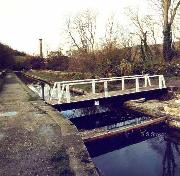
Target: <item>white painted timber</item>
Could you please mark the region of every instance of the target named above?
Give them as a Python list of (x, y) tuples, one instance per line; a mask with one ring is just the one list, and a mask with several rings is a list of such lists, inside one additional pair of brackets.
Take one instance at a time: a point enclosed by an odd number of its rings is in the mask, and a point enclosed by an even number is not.
[[(161, 89), (166, 88), (165, 80), (163, 75), (150, 75), (146, 74), (144, 75), (134, 75), (130, 76), (114, 77), (107, 78), (91, 79), (78, 80), (66, 81), (55, 82), (53, 87), (51, 91), (50, 101), (55, 100), (57, 100), (57, 103), (60, 104), (66, 102), (67, 103), (80, 101), (78, 96), (78, 100), (74, 100), (74, 97), (71, 95), (70, 88), (71, 87), (78, 85), (85, 85), (90, 84), (92, 90), (91, 91), (91, 95), (86, 97), (86, 95), (82, 95), (81, 97), (88, 100), (92, 99), (96, 99), (98, 96), (102, 98), (106, 98), (107, 97), (120, 95), (127, 94), (128, 89), (125, 90), (125, 85), (127, 84), (125, 80), (133, 80), (135, 81), (134, 88), (135, 92), (145, 91), (156, 89)], [(113, 94), (111, 93), (113, 92), (108, 90), (108, 82), (112, 82), (114, 81), (120, 81), (121, 83), (121, 89), (119, 89), (119, 94), (117, 90), (116, 92), (118, 93)], [(97, 93), (96, 91), (96, 87), (98, 83), (103, 83), (104, 87), (104, 94), (102, 93)], [(157, 85), (153, 85), (155, 84), (150, 80), (152, 79), (157, 79)], [(143, 84), (142, 88), (140, 85), (140, 80), (142, 85), (143, 82)], [(65, 101), (64, 100), (65, 97)]]

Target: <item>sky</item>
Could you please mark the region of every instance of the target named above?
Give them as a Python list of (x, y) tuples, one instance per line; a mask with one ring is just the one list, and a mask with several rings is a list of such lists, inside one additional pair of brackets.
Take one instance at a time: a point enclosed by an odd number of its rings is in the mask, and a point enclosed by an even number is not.
[(97, 12), (100, 29), (103, 29), (103, 24), (107, 19), (110, 15), (115, 14), (119, 18), (122, 23), (126, 23), (127, 20), (124, 14), (124, 8), (130, 6), (135, 8), (139, 7), (140, 11), (145, 13), (147, 8), (146, 0), (82, 0), (0, 0), (0, 42), (8, 45), (15, 49), (25, 52), (29, 54), (39, 54), (39, 38), (43, 38), (43, 43), (44, 53), (48, 50), (56, 50), (65, 47), (67, 42), (64, 36), (65, 24), (65, 20), (68, 16), (72, 16), (83, 10), (89, 9)]

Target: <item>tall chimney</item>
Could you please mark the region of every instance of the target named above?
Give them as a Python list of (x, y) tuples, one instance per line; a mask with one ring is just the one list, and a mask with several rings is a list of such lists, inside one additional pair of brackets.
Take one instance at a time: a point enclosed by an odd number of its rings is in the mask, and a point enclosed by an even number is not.
[(42, 39), (39, 39), (40, 43), (40, 57), (43, 57), (42, 44)]

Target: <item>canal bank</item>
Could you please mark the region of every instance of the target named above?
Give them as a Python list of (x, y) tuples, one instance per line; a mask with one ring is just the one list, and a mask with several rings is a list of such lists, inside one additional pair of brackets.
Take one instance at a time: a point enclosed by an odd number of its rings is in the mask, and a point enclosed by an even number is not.
[(7, 73), (0, 95), (0, 157), (0, 175), (77, 175), (81, 176), (88, 175), (99, 175), (78, 132), (75, 126), (61, 115), (54, 109), (46, 104), (20, 81), (13, 73)]
[(145, 99), (133, 100), (125, 102), (124, 105), (127, 108), (132, 109), (136, 111), (141, 112), (156, 118), (162, 117), (166, 117), (166, 122), (169, 126), (170, 127), (178, 129), (180, 129), (180, 88), (178, 87), (169, 87), (168, 90), (169, 88), (168, 94), (160, 97), (155, 98), (157, 99), (147, 100)]

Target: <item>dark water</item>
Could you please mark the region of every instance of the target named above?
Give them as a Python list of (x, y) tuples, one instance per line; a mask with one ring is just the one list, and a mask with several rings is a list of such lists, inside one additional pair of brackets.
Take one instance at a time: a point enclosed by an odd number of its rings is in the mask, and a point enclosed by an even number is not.
[(168, 130), (167, 127), (162, 124), (161, 125), (150, 127), (142, 130), (112, 138), (94, 142), (88, 143), (86, 145), (89, 152), (96, 166), (102, 171), (103, 175), (108, 176), (162, 176), (180, 176), (180, 133), (175, 131)]
[(143, 121), (148, 120), (150, 117), (144, 114), (135, 112), (136, 111), (126, 109), (121, 107), (120, 109), (113, 109), (109, 107), (104, 107), (96, 106), (98, 107), (85, 108), (74, 110), (62, 111), (61, 113), (73, 122), (80, 131), (87, 130), (91, 130), (93, 129), (102, 127), (109, 130), (112, 129), (130, 125), (135, 123), (139, 123)]
[[(86, 143), (86, 146), (91, 156), (94, 163), (104, 176), (180, 176), (180, 132), (170, 129), (163, 123), (157, 125), (151, 126), (138, 130), (117, 136), (103, 139), (96, 141)], [(148, 120), (151, 117), (148, 117), (143, 114), (132, 111), (126, 109), (121, 107), (117, 108), (107, 108), (97, 107), (94, 110), (93, 108), (70, 111), (61, 112), (65, 115), (77, 126), (80, 131), (89, 130), (96, 128), (103, 127), (107, 129), (114, 126), (114, 128), (119, 127), (117, 124), (129, 124), (126, 122), (131, 122), (135, 119), (140, 119), (140, 121)]]

